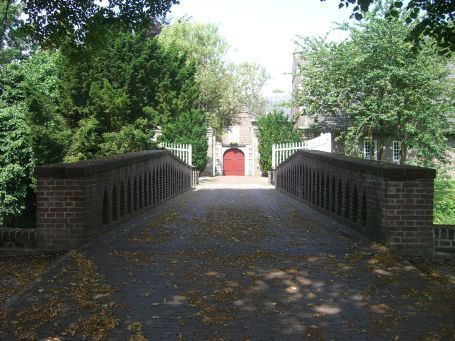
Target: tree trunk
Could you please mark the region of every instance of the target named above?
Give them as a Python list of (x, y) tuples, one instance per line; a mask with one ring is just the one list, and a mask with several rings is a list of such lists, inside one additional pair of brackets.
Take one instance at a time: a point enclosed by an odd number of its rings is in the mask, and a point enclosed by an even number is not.
[(406, 161), (407, 153), (407, 147), (405, 142), (401, 141), (399, 141), (400, 151), (400, 165), (404, 165)]
[(378, 154), (377, 161), (381, 162), (383, 161), (384, 147), (384, 137), (382, 136), (378, 138), (378, 147), (377, 145), (378, 150)]

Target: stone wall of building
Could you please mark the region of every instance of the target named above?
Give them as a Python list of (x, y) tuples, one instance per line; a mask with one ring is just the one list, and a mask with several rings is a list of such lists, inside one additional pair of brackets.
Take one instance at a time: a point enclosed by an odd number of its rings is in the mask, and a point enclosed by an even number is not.
[(214, 131), (212, 128), (208, 128), (207, 131), (207, 140), (208, 144), (207, 155), (207, 163), (205, 168), (201, 173), (200, 175), (205, 177), (206, 176), (214, 176), (216, 175), (214, 171), (213, 163), (215, 162), (215, 157), (216, 139)]

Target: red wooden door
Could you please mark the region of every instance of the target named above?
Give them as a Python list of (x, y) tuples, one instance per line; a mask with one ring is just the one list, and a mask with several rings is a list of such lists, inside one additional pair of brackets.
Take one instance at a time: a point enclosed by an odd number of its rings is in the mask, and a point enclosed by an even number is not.
[(245, 158), (243, 152), (238, 149), (229, 149), (224, 153), (223, 160), (223, 176), (245, 176)]

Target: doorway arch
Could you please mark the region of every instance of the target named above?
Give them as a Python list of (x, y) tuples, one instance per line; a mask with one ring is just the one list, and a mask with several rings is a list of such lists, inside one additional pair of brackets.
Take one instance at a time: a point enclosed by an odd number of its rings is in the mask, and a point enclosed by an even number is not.
[(226, 151), (223, 156), (223, 176), (245, 176), (245, 157), (244, 153), (240, 150), (235, 148), (231, 148)]

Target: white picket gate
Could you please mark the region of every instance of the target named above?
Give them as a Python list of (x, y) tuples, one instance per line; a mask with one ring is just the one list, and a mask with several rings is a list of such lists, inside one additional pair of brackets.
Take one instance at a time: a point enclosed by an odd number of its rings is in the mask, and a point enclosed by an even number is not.
[(159, 144), (159, 147), (164, 148), (170, 151), (179, 158), (185, 162), (190, 165), (192, 165), (192, 145), (190, 144), (170, 143), (168, 142), (163, 142)]
[(295, 152), (302, 149), (311, 150), (318, 150), (322, 151), (331, 152), (332, 150), (332, 140), (331, 133), (325, 133), (313, 139), (307, 141), (291, 143), (273, 144), (272, 147), (272, 169), (275, 169), (277, 165), (284, 161), (289, 157)]

